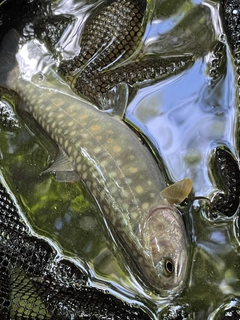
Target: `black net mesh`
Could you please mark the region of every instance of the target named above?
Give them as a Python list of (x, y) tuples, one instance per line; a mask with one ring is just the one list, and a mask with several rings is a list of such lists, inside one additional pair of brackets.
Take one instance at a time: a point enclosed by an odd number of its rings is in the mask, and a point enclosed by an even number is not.
[(0, 257), (0, 319), (150, 319), (147, 315), (139, 309), (135, 308), (100, 290), (84, 286), (85, 278), (84, 273), (68, 260), (60, 260), (56, 259), (56, 251), (44, 240), (31, 235), (27, 227), (19, 215), (18, 210), (11, 198), (5, 187), (0, 183)]
[(238, 0), (222, 0), (222, 12), (224, 19), (225, 29), (228, 39), (229, 42), (234, 53), (238, 59), (240, 44), (240, 14), (239, 12), (240, 8), (240, 4)]

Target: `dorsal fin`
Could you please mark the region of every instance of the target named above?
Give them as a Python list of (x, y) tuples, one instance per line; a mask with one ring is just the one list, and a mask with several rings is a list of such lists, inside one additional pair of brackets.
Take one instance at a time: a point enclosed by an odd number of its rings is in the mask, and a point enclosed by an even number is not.
[(167, 199), (170, 204), (180, 204), (190, 193), (192, 189), (192, 180), (188, 178), (181, 180), (171, 185), (160, 192), (160, 195)]

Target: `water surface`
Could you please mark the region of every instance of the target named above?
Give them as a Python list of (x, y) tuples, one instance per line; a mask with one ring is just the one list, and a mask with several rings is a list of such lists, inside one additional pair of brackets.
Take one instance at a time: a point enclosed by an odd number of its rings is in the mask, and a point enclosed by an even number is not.
[[(191, 313), (191, 319), (213, 319), (217, 310), (240, 295), (240, 268), (238, 214), (230, 218), (222, 216), (216, 221), (209, 219), (207, 205), (196, 200), (184, 211), (184, 219), (186, 223), (191, 251), (191, 259), (185, 291), (179, 296), (173, 299), (163, 298), (145, 288), (131, 272), (120, 250), (107, 229), (100, 210), (91, 195), (81, 183), (58, 183), (53, 176), (44, 172), (55, 159), (57, 148), (28, 116), (21, 114), (17, 119), (20, 125), (16, 127), (7, 128), (1, 123), (1, 164), (4, 175), (18, 199), (29, 222), (36, 232), (56, 242), (61, 254), (76, 260), (79, 265), (88, 270), (89, 276), (89, 284), (105, 289), (124, 300), (137, 303), (150, 313), (153, 319), (159, 319), (162, 310), (169, 304), (184, 306)], [(236, 156), (239, 148), (236, 144), (236, 120), (238, 116), (236, 90), (235, 71), (230, 51), (223, 32), (219, 12), (219, 1), (155, 1), (151, 4), (153, 12), (142, 41), (144, 53), (158, 52), (163, 55), (190, 53), (195, 55), (195, 63), (191, 68), (182, 73), (147, 87), (136, 88), (136, 93), (129, 103), (124, 120), (142, 132), (156, 149), (157, 160), (163, 163), (169, 180), (176, 181), (188, 177), (193, 180), (194, 195), (208, 197), (217, 189), (211, 177), (210, 157), (217, 146), (226, 145)], [(53, 2), (53, 14), (71, 14), (76, 19), (68, 27), (55, 48), (58, 56), (65, 59), (73, 57), (79, 50), (78, 40), (87, 18), (101, 1), (70, 1), (66, 0)], [(6, 93), (1, 103), (14, 104)]]

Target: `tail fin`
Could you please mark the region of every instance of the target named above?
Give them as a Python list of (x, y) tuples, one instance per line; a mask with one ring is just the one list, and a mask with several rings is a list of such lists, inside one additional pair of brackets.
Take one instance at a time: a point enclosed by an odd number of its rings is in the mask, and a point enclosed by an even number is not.
[(4, 37), (1, 44), (0, 51), (0, 85), (10, 87), (10, 89), (13, 89), (12, 83), (16, 80), (11, 73), (11, 71), (13, 71), (17, 64), (15, 56), (18, 50), (19, 43), (19, 39), (20, 37), (18, 33), (15, 29), (11, 29)]

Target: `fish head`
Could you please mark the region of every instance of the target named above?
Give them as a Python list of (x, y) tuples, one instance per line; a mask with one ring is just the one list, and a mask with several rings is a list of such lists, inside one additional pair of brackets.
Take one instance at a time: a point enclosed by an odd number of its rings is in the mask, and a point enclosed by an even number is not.
[(183, 289), (187, 272), (188, 260), (188, 245), (186, 229), (183, 220), (181, 213), (177, 209), (175, 204), (180, 204), (190, 193), (192, 189), (192, 183), (191, 179), (183, 179), (161, 191), (160, 198), (157, 199), (155, 204), (150, 208), (142, 226), (142, 236), (144, 249), (148, 258), (148, 265), (150, 266), (147, 271), (148, 280), (157, 291), (166, 292), (167, 296), (171, 293), (178, 293)]
[(151, 209), (144, 225), (143, 232), (144, 246), (148, 252), (148, 256), (151, 261), (152, 268), (151, 272), (151, 279), (150, 281), (152, 286), (159, 291), (171, 291), (172, 293), (181, 291), (184, 285), (184, 281), (186, 277), (188, 261), (188, 247), (187, 236), (182, 217), (175, 207), (165, 205), (167, 206), (162, 206)]

